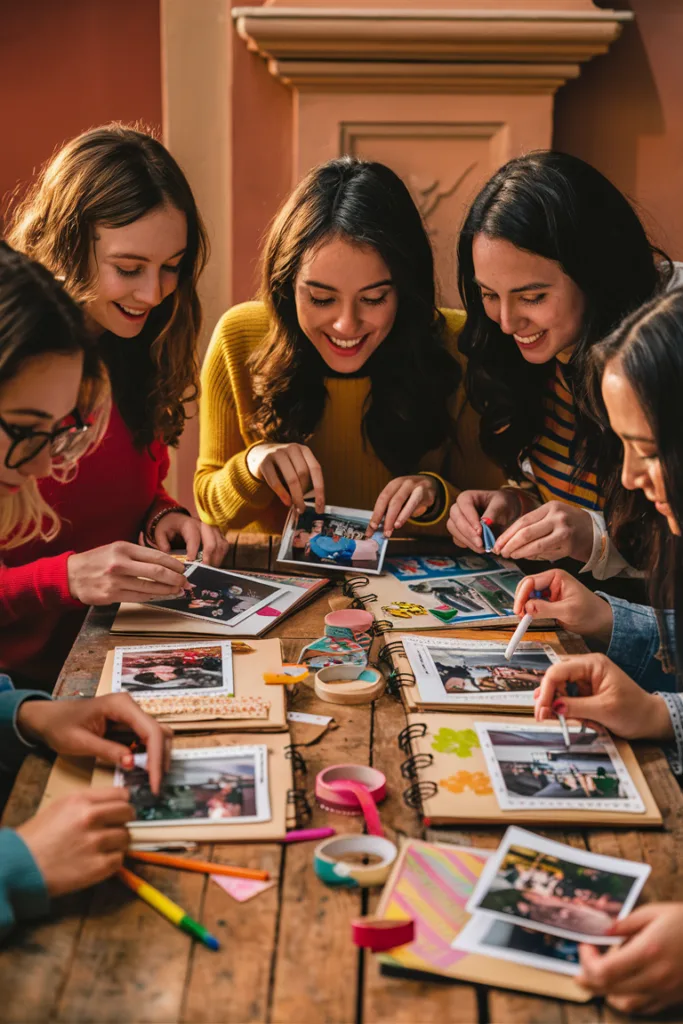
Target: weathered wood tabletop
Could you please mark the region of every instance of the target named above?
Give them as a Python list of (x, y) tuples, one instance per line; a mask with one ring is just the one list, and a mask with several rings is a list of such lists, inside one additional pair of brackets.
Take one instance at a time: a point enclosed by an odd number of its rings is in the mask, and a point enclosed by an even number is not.
[[(243, 905), (202, 876), (145, 865), (141, 873), (202, 922), (222, 941), (218, 955), (191, 941), (114, 880), (58, 902), (51, 920), (18, 930), (0, 953), (0, 1021), (13, 1024), (104, 1022), (172, 1024), (176, 1022), (306, 1024), (444, 1024), (503, 1024), (591, 1024), (625, 1019), (596, 1002), (583, 1006), (458, 983), (423, 982), (382, 976), (375, 958), (356, 949), (350, 941), (350, 919), (373, 910), (379, 894), (325, 887), (313, 873), (311, 843), (206, 846), (200, 853), (221, 862), (268, 869), (279, 884)], [(322, 704), (308, 687), (299, 686), (291, 697), (291, 710), (333, 714), (339, 727), (303, 751), (308, 767), (306, 786), (310, 794), (316, 773), (330, 763), (353, 762), (374, 765), (387, 775), (389, 795), (380, 810), (388, 837), (424, 836), (421, 820), (400, 799), (407, 782), (402, 777), (396, 738), (406, 721), (402, 706), (387, 695), (371, 706), (350, 707)], [(594, 851), (651, 863), (653, 871), (644, 894), (651, 900), (683, 900), (683, 796), (660, 750), (642, 746), (637, 753), (665, 821), (665, 830), (583, 830), (547, 833)], [(106, 650), (122, 642), (109, 634), (113, 610), (91, 611), (56, 686), (60, 695), (95, 692)], [(45, 760), (31, 755), (21, 769), (2, 823), (11, 827), (26, 819), (37, 807), (50, 769)], [(296, 660), (303, 643), (322, 634), (329, 593), (324, 593), (316, 602), (284, 621), (275, 634), (282, 638), (284, 660)], [(269, 538), (233, 533), (227, 566), (267, 570), (273, 566), (275, 547)], [(491, 828), (453, 832), (454, 841), (489, 847), (496, 845), (502, 830)], [(313, 826), (330, 824), (345, 831), (361, 828), (358, 820), (313, 809)]]

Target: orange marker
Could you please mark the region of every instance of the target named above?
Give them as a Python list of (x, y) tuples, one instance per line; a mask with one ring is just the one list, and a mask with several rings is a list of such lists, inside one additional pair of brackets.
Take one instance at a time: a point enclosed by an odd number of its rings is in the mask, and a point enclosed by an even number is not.
[(155, 852), (129, 851), (126, 855), (131, 859), (148, 863), (201, 873), (222, 875), (266, 881), (270, 878), (269, 873), (264, 870), (251, 869), (236, 867)]

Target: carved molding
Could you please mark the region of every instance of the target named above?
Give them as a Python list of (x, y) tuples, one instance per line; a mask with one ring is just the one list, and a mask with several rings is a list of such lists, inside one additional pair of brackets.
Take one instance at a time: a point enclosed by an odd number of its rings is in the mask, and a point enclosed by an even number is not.
[(579, 75), (579, 64), (607, 51), (620, 32), (622, 23), (633, 19), (633, 12), (591, 9), (445, 10), (237, 7), (232, 12), (237, 31), (250, 48), (269, 60), (270, 73), (296, 88), (359, 91), (370, 86), (388, 91), (472, 91), (553, 92), (567, 79)]

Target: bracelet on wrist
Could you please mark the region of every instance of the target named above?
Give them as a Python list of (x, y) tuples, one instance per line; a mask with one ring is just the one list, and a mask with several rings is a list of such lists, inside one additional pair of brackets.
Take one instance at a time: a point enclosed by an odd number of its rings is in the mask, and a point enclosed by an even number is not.
[(144, 533), (145, 541), (150, 544), (155, 544), (154, 540), (155, 530), (159, 522), (166, 516), (173, 513), (178, 513), (186, 516), (191, 517), (191, 512), (184, 507), (173, 505), (164, 508), (157, 512), (147, 525)]

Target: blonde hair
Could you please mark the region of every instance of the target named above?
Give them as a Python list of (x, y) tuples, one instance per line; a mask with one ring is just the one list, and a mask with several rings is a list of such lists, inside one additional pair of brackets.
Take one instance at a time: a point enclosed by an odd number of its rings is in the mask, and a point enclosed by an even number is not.
[(10, 244), (41, 263), (63, 281), (68, 294), (83, 304), (94, 296), (90, 259), (95, 226), (122, 227), (167, 203), (184, 214), (187, 222), (187, 247), (181, 262), (177, 289), (152, 311), (134, 347), (121, 347), (113, 335), (105, 335), (102, 351), (111, 376), (115, 400), (140, 450), (156, 439), (176, 445), (188, 415), (186, 406), (197, 399), (199, 384), (197, 340), (201, 325), (201, 310), (196, 284), (206, 262), (209, 246), (190, 186), (179, 166), (162, 144), (149, 134), (115, 122), (86, 132), (68, 142), (44, 168), (25, 199), (14, 210), (7, 238)]
[[(90, 426), (80, 445), (69, 450), (68, 456), (53, 463), (51, 475), (61, 481), (67, 481), (75, 475), (77, 460), (98, 444), (106, 428), (110, 410), (110, 393), (108, 377), (100, 358), (96, 343), (87, 334), (80, 309), (69, 297), (61, 286), (45, 268), (16, 252), (4, 243), (0, 243), (0, 390), (9, 384), (30, 360), (45, 355), (83, 354), (83, 370), (77, 405), (82, 420)], [(47, 541), (55, 537), (60, 527), (59, 518), (42, 498), (35, 478), (28, 478), (18, 492), (0, 501), (0, 547), (12, 548), (37, 538)]]

